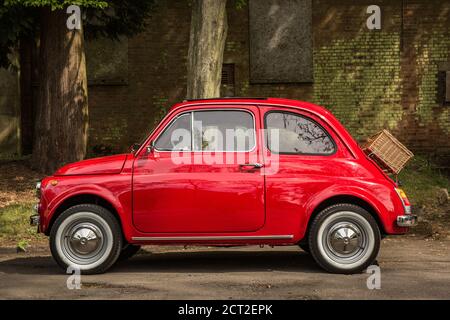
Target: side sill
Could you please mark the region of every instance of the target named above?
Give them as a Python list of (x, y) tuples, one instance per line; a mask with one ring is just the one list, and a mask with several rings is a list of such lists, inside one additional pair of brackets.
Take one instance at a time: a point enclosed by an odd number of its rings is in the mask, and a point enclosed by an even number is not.
[(192, 236), (170, 237), (132, 237), (132, 240), (137, 241), (192, 241), (203, 240), (207, 241), (236, 240), (273, 240), (292, 239), (294, 235), (269, 235), (267, 236)]

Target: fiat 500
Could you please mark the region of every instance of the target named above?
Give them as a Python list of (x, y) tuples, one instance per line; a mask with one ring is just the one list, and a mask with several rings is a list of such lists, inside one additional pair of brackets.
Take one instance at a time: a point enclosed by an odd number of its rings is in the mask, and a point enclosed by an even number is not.
[(284, 99), (241, 98), (228, 99), (188, 100), (173, 106), (157, 127), (141, 144), (133, 146), (129, 153), (86, 160), (66, 165), (37, 184), (38, 203), (31, 221), (41, 232), (50, 237), (50, 246), (53, 257), (64, 270), (71, 265), (86, 274), (104, 272), (118, 261), (132, 256), (143, 245), (199, 245), (218, 246), (265, 245), (278, 246), (297, 245), (310, 254), (323, 269), (335, 273), (351, 273), (360, 272), (374, 262), (379, 251), (381, 238), (385, 235), (406, 233), (417, 222), (405, 193), (372, 159), (367, 156), (337, 119), (326, 109), (310, 103)]

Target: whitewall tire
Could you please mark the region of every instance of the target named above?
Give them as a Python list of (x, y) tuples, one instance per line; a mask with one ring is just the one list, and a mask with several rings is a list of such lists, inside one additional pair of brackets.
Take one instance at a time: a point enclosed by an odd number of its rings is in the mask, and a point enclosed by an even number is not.
[(89, 274), (102, 273), (112, 266), (117, 260), (121, 251), (123, 241), (119, 223), (112, 213), (100, 206), (91, 204), (80, 204), (72, 207), (63, 212), (56, 220), (53, 225), (50, 234), (50, 246), (52, 255), (57, 263), (65, 270), (70, 266), (78, 269), (84, 274)]
[(309, 245), (312, 255), (318, 264), (327, 271), (335, 273), (343, 273), (347, 274), (360, 272), (368, 267), (375, 260), (379, 251), (381, 235), (377, 223), (371, 214), (361, 207), (351, 204), (337, 204), (327, 208), (322, 211), (315, 217), (310, 229), (309, 238)]

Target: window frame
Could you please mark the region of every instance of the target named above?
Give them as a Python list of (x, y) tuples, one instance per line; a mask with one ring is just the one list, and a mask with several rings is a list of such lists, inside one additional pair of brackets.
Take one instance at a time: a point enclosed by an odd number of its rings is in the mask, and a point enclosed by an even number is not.
[(192, 113), (190, 112), (191, 111), (187, 112), (186, 112), (178, 114), (161, 130), (157, 137), (153, 140), (154, 142), (154, 149), (159, 152), (188, 152), (192, 151), (193, 147), (192, 142), (193, 144), (193, 136), (192, 130), (193, 128), (192, 123), (193, 117), (192, 119), (192, 114), (190, 119), (191, 123), (190, 127), (191, 133), (191, 148), (189, 151), (185, 150), (162, 149), (158, 149), (156, 146), (157, 142), (163, 134), (171, 128), (175, 123), (179, 119), (186, 114)]
[[(174, 116), (174, 117), (160, 132), (157, 136), (153, 141), (155, 141), (155, 151), (162, 152), (169, 152), (204, 153), (213, 153), (217, 152), (222, 153), (228, 153), (232, 152), (237, 153), (245, 153), (252, 152), (256, 149), (258, 136), (257, 134), (256, 121), (255, 116), (253, 112), (247, 109), (237, 108), (219, 108), (217, 109), (194, 109), (182, 112)], [(251, 115), (252, 119), (254, 139), (254, 143), (251, 149), (239, 151), (235, 150), (234, 151), (218, 150), (209, 151), (199, 150), (194, 150), (194, 112), (213, 112), (215, 111), (238, 111), (245, 112)], [(156, 149), (156, 143), (160, 136), (166, 132), (174, 123), (177, 119), (186, 114), (190, 114), (191, 120), (191, 124), (190, 128), (191, 132), (191, 150), (178, 150)]]
[[(324, 126), (314, 119), (306, 115), (291, 111), (281, 110), (268, 110), (264, 115), (264, 119), (263, 123), (265, 132), (264, 137), (265, 142), (265, 146), (271, 153), (276, 154), (284, 155), (309, 156), (323, 156), (327, 157), (335, 155), (338, 151), (338, 147), (335, 141), (329, 132)], [(317, 125), (320, 129), (324, 131), (332, 143), (333, 147), (333, 152), (325, 154), (317, 153), (308, 153), (286, 152), (276, 152), (271, 150), (269, 144), (268, 130), (267, 121), (267, 116), (272, 113), (279, 113), (292, 115), (297, 116), (312, 122)]]

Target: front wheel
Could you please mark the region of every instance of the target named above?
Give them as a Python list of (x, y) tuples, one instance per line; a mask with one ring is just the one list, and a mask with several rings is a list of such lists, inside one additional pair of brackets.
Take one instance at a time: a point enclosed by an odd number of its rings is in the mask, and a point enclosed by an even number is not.
[(316, 216), (311, 226), (309, 237), (309, 241), (311, 253), (315, 260), (321, 267), (330, 272), (348, 274), (360, 272), (373, 263), (379, 251), (381, 235), (378, 226), (374, 218), (367, 211), (360, 207), (352, 204), (336, 204), (325, 209)]
[(97, 205), (89, 204), (80, 204), (72, 207), (63, 212), (56, 220), (50, 232), (50, 246), (52, 255), (58, 264), (65, 270), (70, 266), (79, 270), (84, 274), (90, 274), (101, 273), (105, 271), (113, 265), (119, 257), (122, 247), (122, 235), (118, 221), (109, 211), (104, 208)]
[(303, 242), (299, 244), (299, 247), (304, 251), (309, 254), (310, 252), (309, 244), (307, 242)]
[(132, 257), (133, 256), (140, 250), (141, 246), (139, 245), (135, 245), (127, 243), (122, 249), (118, 259), (118, 261), (124, 261)]

